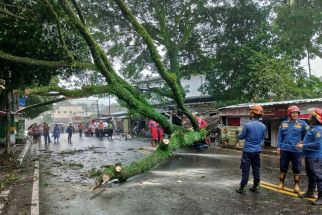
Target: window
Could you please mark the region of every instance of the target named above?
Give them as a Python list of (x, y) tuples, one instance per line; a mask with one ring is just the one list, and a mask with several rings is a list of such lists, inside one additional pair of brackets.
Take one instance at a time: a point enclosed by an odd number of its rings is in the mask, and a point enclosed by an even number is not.
[(57, 111), (58, 114), (60, 114), (60, 111)]
[(64, 113), (67, 113), (67, 111), (64, 111)]
[(69, 113), (72, 113), (72, 111), (69, 111)]

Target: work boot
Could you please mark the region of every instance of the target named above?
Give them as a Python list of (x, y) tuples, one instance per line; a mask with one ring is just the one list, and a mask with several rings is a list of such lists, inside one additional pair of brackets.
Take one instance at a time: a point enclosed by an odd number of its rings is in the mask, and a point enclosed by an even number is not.
[(315, 190), (311, 188), (307, 188), (309, 189), (304, 193), (302, 194), (298, 194), (298, 197), (301, 198), (315, 198), (314, 191)]
[(255, 193), (259, 192), (258, 189), (260, 182), (261, 181), (255, 181), (254, 179), (253, 187), (248, 189), (250, 190), (250, 191)]
[(318, 199), (316, 201), (312, 202), (312, 204), (317, 205), (322, 205), (322, 193), (320, 190), (318, 194)]
[(284, 188), (284, 182), (286, 177), (286, 173), (284, 173), (280, 172), (280, 183), (278, 184), (278, 188), (279, 190), (283, 190)]
[(241, 186), (237, 189), (236, 190), (237, 193), (244, 194), (246, 193), (246, 185), (239, 185)]
[(300, 175), (298, 174), (294, 174), (294, 193), (299, 193), (300, 191), (299, 182), (300, 184)]

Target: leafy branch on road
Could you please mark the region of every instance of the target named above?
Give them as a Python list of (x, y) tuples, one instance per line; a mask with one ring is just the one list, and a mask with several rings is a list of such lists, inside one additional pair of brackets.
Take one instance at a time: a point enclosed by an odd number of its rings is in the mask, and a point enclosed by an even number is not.
[(184, 146), (188, 146), (205, 138), (206, 134), (206, 130), (202, 130), (199, 132), (194, 131), (192, 132), (185, 132), (180, 131), (173, 134), (168, 145), (162, 144), (150, 155), (144, 159), (136, 162), (131, 163), (129, 166), (123, 167), (119, 170), (117, 168), (121, 164), (112, 165), (105, 169), (103, 173), (99, 171), (92, 170), (89, 175), (97, 178), (98, 185), (95, 188), (99, 187), (102, 184), (114, 179), (117, 179), (122, 182), (131, 177), (138, 174), (148, 171), (155, 166), (172, 155), (172, 152)]

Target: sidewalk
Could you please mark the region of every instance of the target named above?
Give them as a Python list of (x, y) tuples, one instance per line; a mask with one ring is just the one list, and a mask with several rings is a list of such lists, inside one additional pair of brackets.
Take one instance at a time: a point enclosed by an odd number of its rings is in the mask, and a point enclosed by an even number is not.
[(26, 145), (24, 144), (17, 144), (12, 148), (12, 152), (11, 154), (7, 154), (5, 153), (6, 149), (5, 146), (1, 146), (0, 149), (0, 214), (5, 214), (4, 212), (5, 208), (11, 201), (11, 197), (12, 193), (15, 189), (15, 187), (22, 183), (25, 183), (25, 175), (24, 170), (25, 172), (26, 167), (22, 168), (21, 164), (18, 159), (21, 155), (21, 153), (24, 149)]

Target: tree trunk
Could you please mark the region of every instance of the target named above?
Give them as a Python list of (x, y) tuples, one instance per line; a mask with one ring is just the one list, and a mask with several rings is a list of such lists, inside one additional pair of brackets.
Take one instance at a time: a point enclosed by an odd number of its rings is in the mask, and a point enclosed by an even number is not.
[(123, 168), (121, 170), (119, 169), (120, 163), (113, 165), (109, 165), (109, 167), (105, 169), (103, 174), (98, 174), (98, 184), (96, 188), (102, 184), (114, 179), (118, 179), (120, 181), (124, 181), (129, 178), (135, 175), (148, 171), (170, 156), (171, 156), (173, 151), (181, 147), (191, 145), (196, 142), (200, 141), (204, 139), (206, 134), (205, 129), (200, 131), (190, 132), (184, 133), (181, 131), (176, 132), (172, 137), (168, 145), (169, 146), (161, 145), (150, 155), (144, 159), (136, 162), (131, 163), (130, 165)]

